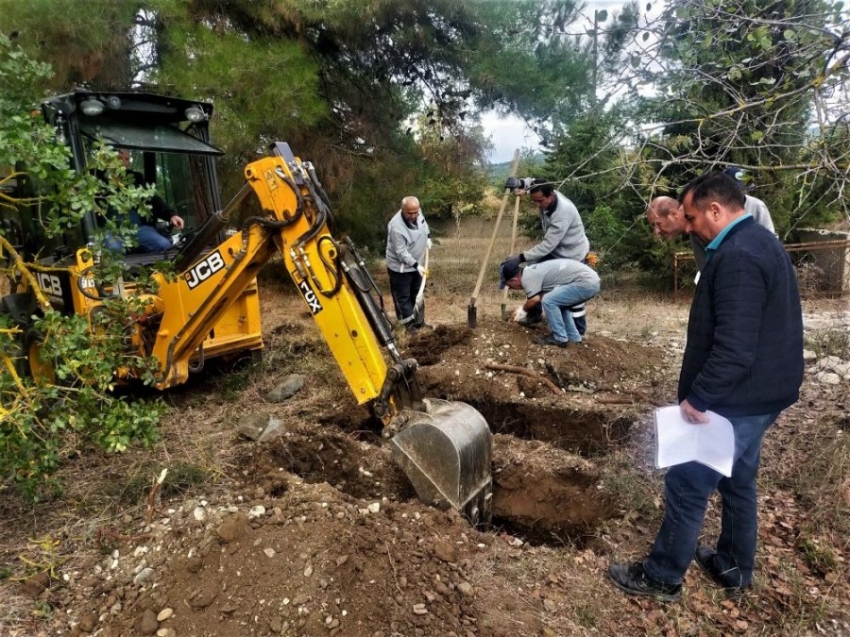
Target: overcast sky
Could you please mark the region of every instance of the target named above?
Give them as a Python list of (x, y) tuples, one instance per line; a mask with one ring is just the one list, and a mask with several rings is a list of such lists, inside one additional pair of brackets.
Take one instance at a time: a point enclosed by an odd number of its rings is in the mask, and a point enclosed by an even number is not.
[(501, 117), (492, 111), (483, 114), (481, 121), (485, 135), (489, 135), (494, 146), (489, 156), (489, 162), (494, 163), (500, 163), (512, 160), (515, 149), (530, 148), (538, 148), (539, 137), (527, 127), (524, 121), (515, 117)]

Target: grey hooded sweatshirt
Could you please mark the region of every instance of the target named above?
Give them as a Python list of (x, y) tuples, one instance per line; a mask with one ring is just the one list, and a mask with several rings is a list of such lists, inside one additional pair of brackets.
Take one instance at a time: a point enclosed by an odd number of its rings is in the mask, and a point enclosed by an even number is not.
[(418, 217), (414, 228), (407, 224), (400, 209), (392, 218), (388, 224), (387, 231), (386, 261), (388, 269), (394, 272), (402, 273), (415, 271), (417, 264), (424, 265), (424, 258), (430, 231), (427, 223), (421, 211)]

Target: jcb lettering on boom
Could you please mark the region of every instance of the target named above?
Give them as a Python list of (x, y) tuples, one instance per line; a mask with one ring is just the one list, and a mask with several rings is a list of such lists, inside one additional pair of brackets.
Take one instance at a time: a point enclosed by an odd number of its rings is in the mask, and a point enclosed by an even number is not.
[(193, 289), (225, 267), (225, 263), (219, 251), (215, 251), (189, 270), (185, 275), (188, 287)]
[(314, 316), (323, 310), (323, 307), (318, 297), (306, 280), (303, 280), (298, 283), (299, 290), (301, 291), (304, 298)]

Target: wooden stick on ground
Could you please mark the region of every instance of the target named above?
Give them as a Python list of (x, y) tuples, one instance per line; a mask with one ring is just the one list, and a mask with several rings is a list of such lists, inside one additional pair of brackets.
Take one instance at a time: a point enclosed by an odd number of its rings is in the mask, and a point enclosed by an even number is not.
[(168, 469), (163, 469), (155, 481), (146, 499), (146, 524), (150, 524), (152, 520), (156, 507), (156, 497), (168, 472)]
[(485, 365), (485, 368), (496, 371), (503, 371), (523, 375), (543, 383), (546, 386), (553, 392), (559, 395), (563, 395), (564, 391), (556, 386), (551, 380), (539, 374), (522, 367), (493, 363)]

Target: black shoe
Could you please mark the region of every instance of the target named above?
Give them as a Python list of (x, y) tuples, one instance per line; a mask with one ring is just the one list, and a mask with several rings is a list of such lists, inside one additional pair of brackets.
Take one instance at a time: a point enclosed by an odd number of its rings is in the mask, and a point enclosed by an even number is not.
[(740, 586), (730, 584), (715, 564), (716, 551), (708, 546), (701, 545), (697, 547), (695, 554), (695, 560), (700, 568), (706, 573), (713, 582), (723, 589), (729, 599), (735, 600), (740, 598), (749, 586)]
[(557, 341), (551, 334), (544, 337), (540, 337), (535, 339), (535, 343), (540, 345), (544, 345), (555, 346), (561, 348), (567, 348), (569, 341)]
[(587, 324), (586, 317), (579, 317), (574, 319), (574, 323), (577, 330), (579, 334), (583, 336), (586, 332), (587, 328)]
[(615, 564), (610, 566), (608, 570), (608, 576), (617, 587), (629, 594), (651, 597), (661, 601), (678, 601), (681, 597), (682, 585), (667, 585), (651, 579), (646, 573), (641, 562), (632, 564)]

